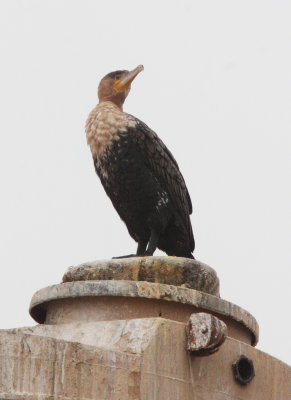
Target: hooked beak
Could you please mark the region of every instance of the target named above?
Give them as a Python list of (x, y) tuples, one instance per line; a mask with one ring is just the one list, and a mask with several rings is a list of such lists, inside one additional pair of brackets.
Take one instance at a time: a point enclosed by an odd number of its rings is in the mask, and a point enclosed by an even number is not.
[(114, 87), (119, 91), (121, 91), (127, 88), (129, 88), (131, 83), (140, 72), (144, 70), (143, 64), (138, 66), (134, 70), (130, 71), (123, 76), (122, 76), (120, 80), (119, 80), (114, 83)]

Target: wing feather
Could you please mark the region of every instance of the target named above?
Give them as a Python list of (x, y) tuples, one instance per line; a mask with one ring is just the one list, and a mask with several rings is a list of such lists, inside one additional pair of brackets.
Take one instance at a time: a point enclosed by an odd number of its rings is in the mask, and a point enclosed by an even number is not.
[(187, 187), (176, 160), (172, 154), (155, 132), (150, 129), (146, 124), (136, 118), (135, 117), (136, 127), (133, 137), (133, 139), (141, 152), (146, 164), (151, 170), (162, 186), (169, 195), (177, 213), (178, 213), (188, 233), (190, 247), (194, 250), (194, 239), (189, 215), (192, 213), (192, 204)]

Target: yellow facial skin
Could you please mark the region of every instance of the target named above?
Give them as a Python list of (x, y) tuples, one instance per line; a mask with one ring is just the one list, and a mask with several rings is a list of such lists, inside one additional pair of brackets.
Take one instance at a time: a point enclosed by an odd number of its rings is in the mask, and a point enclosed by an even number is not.
[(124, 76), (124, 74), (122, 74), (119, 79), (116, 79), (115, 77), (115, 81), (113, 85), (116, 90), (118, 91), (122, 91), (125, 87), (121, 82), (121, 80)]
[(122, 91), (125, 89), (129, 89), (131, 83), (135, 78), (144, 68), (142, 65), (140, 65), (133, 70), (127, 73), (120, 76), (120, 79), (115, 79), (115, 81), (113, 85), (116, 90), (118, 91)]

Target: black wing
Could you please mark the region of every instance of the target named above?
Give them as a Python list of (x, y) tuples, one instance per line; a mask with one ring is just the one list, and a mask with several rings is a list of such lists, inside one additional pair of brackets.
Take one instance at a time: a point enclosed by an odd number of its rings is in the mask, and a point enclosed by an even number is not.
[(192, 213), (192, 204), (188, 190), (175, 158), (155, 132), (150, 129), (146, 124), (136, 118), (136, 129), (132, 139), (135, 141), (141, 151), (146, 164), (151, 170), (162, 186), (164, 190), (168, 193), (174, 206), (176, 211), (179, 215), (188, 234), (191, 251), (194, 251), (194, 241), (191, 223), (189, 215)]

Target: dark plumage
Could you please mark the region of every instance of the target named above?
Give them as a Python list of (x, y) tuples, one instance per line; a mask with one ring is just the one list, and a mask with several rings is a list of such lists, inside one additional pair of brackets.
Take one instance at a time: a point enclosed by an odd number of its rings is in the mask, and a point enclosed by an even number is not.
[(126, 225), (130, 234), (138, 244), (137, 255), (152, 255), (157, 247), (171, 255), (193, 258), (194, 242), (190, 218), (192, 211), (191, 200), (184, 180), (174, 157), (161, 140), (147, 125), (130, 115), (122, 112), (122, 105), (130, 89), (130, 84), (135, 77), (143, 68), (139, 66), (133, 71), (118, 71), (108, 74), (101, 80), (98, 91), (99, 103), (95, 109), (89, 115), (86, 126), (87, 139), (92, 152), (95, 168), (107, 194), (110, 198), (119, 215)]

